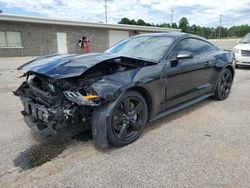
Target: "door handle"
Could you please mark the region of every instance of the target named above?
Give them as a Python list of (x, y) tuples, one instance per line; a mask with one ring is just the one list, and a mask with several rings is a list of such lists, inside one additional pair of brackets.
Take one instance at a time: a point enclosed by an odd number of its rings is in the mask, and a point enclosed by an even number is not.
[(210, 62), (205, 62), (204, 64), (208, 66), (214, 65), (214, 63), (209, 61)]

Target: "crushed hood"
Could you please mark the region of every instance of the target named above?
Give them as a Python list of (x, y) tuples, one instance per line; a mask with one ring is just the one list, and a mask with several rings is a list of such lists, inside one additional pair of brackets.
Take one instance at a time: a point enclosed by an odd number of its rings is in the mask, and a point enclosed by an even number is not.
[[(77, 55), (77, 54), (55, 55), (46, 56), (38, 58), (27, 63), (18, 68), (18, 70), (23, 70), (26, 72), (32, 72), (41, 74), (56, 79), (67, 78), (72, 77), (79, 76), (89, 69), (97, 64), (106, 60), (118, 58), (122, 58), (123, 57), (116, 54), (98, 53), (90, 53), (92, 54)], [(145, 61), (143, 60), (138, 60), (141, 61)], [(129, 57), (124, 57), (127, 58)]]

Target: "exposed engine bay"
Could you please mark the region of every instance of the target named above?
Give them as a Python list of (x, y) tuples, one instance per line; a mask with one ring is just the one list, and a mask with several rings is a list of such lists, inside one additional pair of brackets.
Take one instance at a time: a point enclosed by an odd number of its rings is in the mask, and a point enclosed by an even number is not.
[(109, 75), (127, 71), (140, 67), (154, 64), (154, 63), (128, 58), (113, 58), (101, 62), (88, 69), (82, 74), (80, 76), (57, 79), (37, 72), (33, 72), (32, 70), (28, 71), (23, 75), (26, 79), (18, 89), (13, 93), (17, 96), (19, 96), (25, 109), (21, 113), (23, 114), (26, 122), (29, 127), (38, 131), (46, 135), (59, 132), (60, 131), (69, 128), (73, 135), (77, 133), (77, 132), (86, 130), (90, 128), (91, 115), (94, 108), (107, 102), (108, 100), (99, 96), (94, 89), (89, 86)]

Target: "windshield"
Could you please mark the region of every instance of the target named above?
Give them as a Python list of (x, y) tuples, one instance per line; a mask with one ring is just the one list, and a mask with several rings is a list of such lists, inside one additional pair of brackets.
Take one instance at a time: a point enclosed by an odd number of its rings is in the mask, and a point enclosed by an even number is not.
[(169, 46), (173, 43), (174, 39), (173, 37), (163, 36), (138, 36), (140, 37), (135, 37), (129, 38), (118, 43), (108, 50), (105, 52), (110, 53), (117, 53), (122, 55), (127, 56), (146, 59), (151, 60), (158, 60), (163, 56), (165, 51), (169, 48)]
[(248, 33), (241, 41), (241, 43), (250, 43), (250, 33)]

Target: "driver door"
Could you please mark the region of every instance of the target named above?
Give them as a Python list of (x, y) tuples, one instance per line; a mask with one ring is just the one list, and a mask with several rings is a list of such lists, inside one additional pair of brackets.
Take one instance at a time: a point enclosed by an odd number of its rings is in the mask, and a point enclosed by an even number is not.
[[(167, 83), (166, 96), (167, 108), (170, 108), (194, 98), (202, 95), (209, 92), (211, 89), (210, 77), (211, 78), (215, 61), (214, 57), (208, 53), (210, 53), (207, 44), (210, 45), (210, 44), (198, 39), (191, 38), (187, 38), (178, 43), (177, 45), (170, 55), (167, 67)], [(192, 53), (192, 57), (187, 57), (181, 56), (187, 52)], [(177, 57), (179, 53), (180, 58)]]

